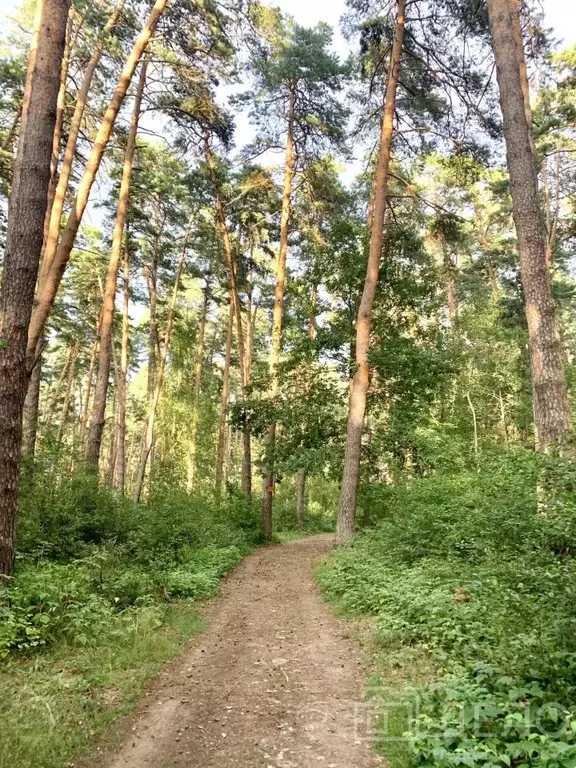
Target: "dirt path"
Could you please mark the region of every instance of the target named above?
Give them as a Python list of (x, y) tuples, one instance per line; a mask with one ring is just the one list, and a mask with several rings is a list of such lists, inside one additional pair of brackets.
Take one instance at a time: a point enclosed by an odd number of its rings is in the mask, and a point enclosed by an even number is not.
[(358, 704), (361, 708), (363, 675), (356, 643), (346, 637), (346, 625), (335, 617), (321, 598), (311, 579), (312, 564), (330, 547), (331, 537), (319, 536), (257, 551), (244, 561), (222, 588), (222, 595), (205, 610), (210, 626), (192, 641), (183, 658), (160, 676), (135, 717), (122, 727), (131, 730), (119, 752), (103, 756), (91, 765), (109, 768), (133, 768), (179, 766), (193, 768), (365, 768), (379, 764), (365, 739), (357, 733)]

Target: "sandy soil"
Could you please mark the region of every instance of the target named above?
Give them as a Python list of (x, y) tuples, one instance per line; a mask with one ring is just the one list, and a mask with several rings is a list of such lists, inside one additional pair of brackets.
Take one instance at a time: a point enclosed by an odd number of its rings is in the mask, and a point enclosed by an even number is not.
[(323, 602), (310, 576), (315, 562), (330, 548), (330, 536), (318, 536), (260, 550), (245, 559), (223, 586), (221, 596), (209, 604), (204, 612), (209, 626), (191, 642), (182, 658), (157, 678), (135, 716), (117, 725), (125, 741), (119, 750), (111, 752), (105, 748), (86, 765), (90, 768), (134, 768), (178, 766), (193, 768), (366, 768), (380, 764), (362, 731), (362, 682), (364, 677), (357, 642), (347, 637), (347, 624), (333, 616), (330, 607)]

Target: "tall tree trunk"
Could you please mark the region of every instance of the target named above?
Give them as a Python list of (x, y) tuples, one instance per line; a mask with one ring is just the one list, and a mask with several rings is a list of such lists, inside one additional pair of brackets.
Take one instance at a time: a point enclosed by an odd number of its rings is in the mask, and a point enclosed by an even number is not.
[(231, 297), (228, 315), (226, 342), (222, 386), (218, 436), (217, 456), (215, 476), (215, 487), (216, 497), (220, 498), (222, 487), (228, 417), (229, 385), (230, 364), (233, 326), (234, 316), (234, 305)]
[(49, 206), (43, 246), (43, 258), (40, 271), (39, 285), (45, 281), (47, 271), (51, 265), (58, 245), (62, 215), (67, 193), (81, 125), (94, 74), (102, 56), (103, 49), (109, 35), (115, 27), (122, 12), (125, 0), (120, 0), (105, 25), (88, 62), (80, 88), (77, 92), (74, 111), (71, 121), (61, 169)]
[[(285, 287), (289, 229), (291, 210), (292, 188), (296, 162), (294, 142), (294, 128), (296, 89), (296, 83), (293, 83), (290, 90), (287, 124), (287, 137), (282, 204), (279, 252), (276, 268), (276, 282), (274, 302), (272, 332), (269, 366), (271, 381), (271, 395), (274, 400), (279, 394), (279, 383), (278, 370), (280, 359), (282, 340), (283, 307)], [(261, 520), (265, 539), (270, 539), (272, 535), (272, 519), (275, 478), (275, 459), (276, 423), (269, 424), (265, 447), (265, 471), (263, 483)]]
[(63, 55), (69, 6), (68, 0), (38, 0), (27, 73), (21, 129), (8, 214), (8, 222), (0, 299), (0, 445), (0, 576), (10, 577), (13, 571), (18, 503), (23, 407), (27, 382), (26, 343), (42, 246), (43, 229), (50, 175), (51, 144), (56, 118), (56, 106), (60, 82), (60, 68)]
[(118, 415), (116, 468), (115, 477), (115, 485), (120, 495), (124, 495), (125, 491), (126, 459), (126, 414), (129, 332), (129, 290), (130, 274), (129, 251), (125, 244), (124, 249), (124, 270), (123, 303), (122, 335), (120, 367), (118, 385)]
[(87, 378), (87, 384), (80, 424), (79, 438), (82, 443), (85, 441), (87, 429), (90, 401), (96, 363), (98, 355), (99, 347), (101, 313), (99, 311), (95, 329), (96, 335), (91, 354)]
[[(230, 240), (220, 188), (217, 177), (213, 153), (212, 154), (208, 133), (205, 137), (205, 150), (207, 163), (209, 168), (216, 201), (217, 219), (228, 268), (229, 274), (231, 300), (236, 323), (237, 339), (242, 387), (244, 397), (248, 397), (249, 377), (247, 368), (243, 326), (237, 276), (237, 268)], [(249, 425), (245, 425), (243, 432), (243, 452), (242, 490), (247, 502), (251, 502), (251, 479), (252, 475), (251, 440)]]
[(348, 422), (336, 538), (337, 544), (346, 544), (354, 533), (363, 428), (369, 382), (369, 354), (372, 313), (378, 280), (383, 238), (383, 228), (387, 201), (388, 173), (394, 129), (394, 115), (401, 57), (404, 38), (406, 0), (398, 0), (396, 26), (384, 104), (379, 153), (376, 169), (374, 207), (366, 276), (356, 324), (356, 368), (350, 392)]
[(22, 450), (25, 455), (33, 457), (35, 453), (38, 429), (40, 394), (42, 375), (42, 352), (46, 342), (42, 338), (39, 342), (39, 351), (27, 388), (23, 411), (23, 429)]
[(565, 375), (556, 323), (555, 307), (551, 292), (549, 273), (546, 262), (546, 240), (539, 196), (536, 159), (531, 146), (532, 131), (527, 116), (522, 73), (514, 37), (517, 9), (511, 9), (511, 0), (487, 0), (493, 51), (495, 56), (511, 190), (513, 214), (517, 234), (531, 361), (534, 417), (537, 448), (547, 452), (564, 441), (572, 430)]
[(106, 404), (110, 371), (113, 323), (118, 274), (122, 255), (122, 247), (126, 217), (128, 209), (133, 162), (136, 146), (137, 134), (147, 70), (147, 60), (145, 56), (142, 64), (126, 147), (108, 269), (103, 301), (102, 316), (100, 327), (100, 348), (98, 366), (98, 371), (86, 457), (87, 471), (96, 473), (98, 469), (103, 430), (104, 428)]
[[(307, 470), (302, 467), (298, 470), (296, 486), (297, 492), (297, 521), (298, 527), (302, 527), (305, 521), (306, 515), (306, 496)], [(318, 287), (314, 285), (312, 290), (311, 303), (311, 308), (308, 323), (308, 339), (312, 350), (312, 345), (316, 336), (316, 308)], [(311, 388), (310, 376), (307, 372), (306, 379), (306, 396), (309, 397)]]
[(139, 502), (142, 494), (148, 459), (152, 448), (154, 435), (155, 419), (162, 390), (168, 353), (172, 337), (175, 312), (181, 276), (185, 263), (190, 232), (192, 224), (191, 218), (186, 234), (176, 274), (173, 292), (166, 322), (163, 347), (155, 381), (154, 394), (146, 422), (144, 440), (140, 458), (134, 492), (134, 501)]
[(74, 385), (76, 370), (76, 363), (80, 346), (79, 341), (76, 341), (71, 350), (71, 356), (67, 376), (67, 383), (57, 435), (56, 443), (60, 446), (66, 424)]
[(202, 377), (204, 354), (204, 345), (208, 303), (209, 299), (209, 287), (208, 283), (205, 287), (202, 306), (199, 320), (198, 333), (195, 356), (194, 375), (193, 406), (192, 420), (190, 431), (190, 443), (188, 452), (187, 483), (187, 489), (189, 493), (193, 490), (195, 480), (197, 432), (199, 411), (199, 405)]
[(52, 307), (65, 270), (88, 202), (89, 196), (114, 126), (117, 115), (124, 100), (135, 70), (153, 34), (168, 0), (157, 0), (142, 31), (136, 41), (126, 63), (97, 133), (96, 138), (77, 191), (68, 220), (50, 264), (45, 257), (46, 267), (38, 292), (36, 305), (31, 319), (28, 346), (28, 354), (31, 359)]

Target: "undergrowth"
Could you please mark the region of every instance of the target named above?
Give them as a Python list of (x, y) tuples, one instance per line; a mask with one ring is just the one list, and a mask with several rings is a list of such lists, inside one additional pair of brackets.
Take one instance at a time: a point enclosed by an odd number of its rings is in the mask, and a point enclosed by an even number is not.
[(391, 694), (386, 672), (381, 677), (382, 697), (402, 695), (410, 719), (405, 721), (403, 745), (398, 749), (398, 722), (391, 724), (391, 732), (380, 732), (384, 749), (395, 765), (450, 766), (545, 766), (549, 768), (573, 768), (576, 764), (576, 518), (576, 473), (572, 463), (541, 459), (523, 453), (484, 457), (477, 472), (412, 479), (392, 487), (369, 490), (373, 527), (358, 535), (352, 547), (337, 552), (318, 573), (325, 594), (351, 616), (374, 616), (374, 633), (381, 655), (393, 658), (402, 651), (409, 666), (411, 653), (425, 653), (431, 661), (425, 675), (398, 681)]
[(0, 587), (0, 716), (4, 725), (0, 733), (0, 768), (51, 768), (63, 765), (114, 717), (128, 709), (139, 697), (142, 687), (201, 625), (193, 601), (215, 595), (221, 580), (260, 539), (259, 526), (254, 512), (233, 497), (223, 505), (175, 491), (151, 497), (146, 505), (136, 505), (99, 486), (96, 478), (75, 476), (67, 480), (54, 480), (49, 473), (37, 472), (24, 485), (17, 567), (12, 581)]

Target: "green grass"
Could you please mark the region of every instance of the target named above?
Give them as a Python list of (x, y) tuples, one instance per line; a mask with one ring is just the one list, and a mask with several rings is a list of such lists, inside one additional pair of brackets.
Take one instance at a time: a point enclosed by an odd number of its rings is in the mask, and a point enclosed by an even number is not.
[[(323, 593), (337, 615), (350, 622), (351, 634), (362, 647), (365, 658), (372, 672), (365, 684), (365, 696), (367, 705), (376, 715), (373, 725), (376, 736), (374, 746), (375, 751), (386, 759), (387, 768), (411, 768), (413, 762), (410, 751), (410, 741), (403, 735), (411, 729), (410, 717), (413, 711), (409, 708), (410, 700), (405, 691), (424, 685), (434, 678), (434, 665), (430, 654), (420, 646), (406, 645), (400, 642), (391, 642), (384, 648), (380, 642), (377, 625), (374, 618), (359, 617), (341, 600), (328, 590)], [(319, 564), (315, 572), (315, 580), (321, 585), (322, 574), (332, 561), (333, 555)]]
[(143, 608), (135, 612), (127, 619), (122, 632), (106, 634), (88, 646), (79, 648), (61, 643), (27, 658), (12, 656), (0, 668), (0, 718), (2, 725), (0, 732), (0, 768), (60, 768), (66, 765), (115, 718), (130, 711), (142, 694), (145, 684), (159, 672), (165, 662), (176, 657), (187, 640), (202, 628), (203, 623), (192, 601), (179, 601), (166, 606)]

